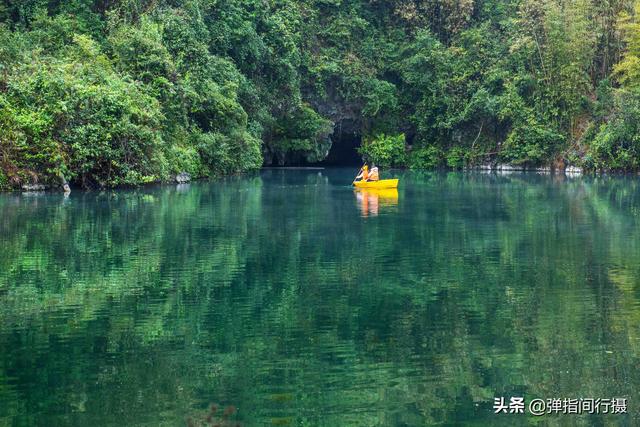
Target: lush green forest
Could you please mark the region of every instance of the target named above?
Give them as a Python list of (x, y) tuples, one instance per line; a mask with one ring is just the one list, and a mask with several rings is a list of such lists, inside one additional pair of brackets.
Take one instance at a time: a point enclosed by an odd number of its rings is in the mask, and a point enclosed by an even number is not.
[(4, 0), (0, 2), (0, 187), (16, 187), (33, 181), (55, 185), (67, 181), (82, 187), (116, 186), (165, 180), (182, 171), (198, 177), (252, 170), (262, 165), (320, 161), (325, 158), (332, 144), (340, 144), (343, 133), (362, 138), (361, 153), (384, 166), (406, 166), (414, 168), (461, 167), (491, 162), (533, 166), (573, 164), (590, 170), (640, 170), (640, 24), (635, 21), (640, 8), (633, 0), (436, 0), (242, 0)]

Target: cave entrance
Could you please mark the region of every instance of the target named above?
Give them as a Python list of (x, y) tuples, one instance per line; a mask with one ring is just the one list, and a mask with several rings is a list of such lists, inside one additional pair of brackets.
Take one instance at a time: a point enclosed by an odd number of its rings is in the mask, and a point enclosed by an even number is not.
[(361, 166), (362, 162), (362, 157), (357, 151), (361, 144), (362, 139), (360, 133), (348, 128), (352, 128), (352, 126), (342, 126), (342, 124), (337, 126), (332, 137), (332, 145), (326, 159), (319, 163), (323, 166)]

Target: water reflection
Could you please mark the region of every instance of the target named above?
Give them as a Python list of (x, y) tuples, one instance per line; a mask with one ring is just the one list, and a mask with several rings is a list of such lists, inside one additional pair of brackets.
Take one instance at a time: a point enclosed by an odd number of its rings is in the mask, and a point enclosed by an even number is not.
[(376, 216), (380, 213), (380, 209), (386, 210), (385, 209), (394, 207), (398, 205), (398, 190), (395, 188), (391, 189), (355, 189), (354, 192), (359, 209), (362, 217), (372, 216)]
[[(640, 342), (640, 186), (635, 179), (602, 177), (559, 180), (533, 174), (473, 174), (403, 173), (400, 203), (397, 194), (354, 193), (350, 186), (353, 170), (321, 171), (266, 171), (258, 175), (228, 178), (219, 181), (108, 192), (72, 192), (68, 198), (48, 193), (33, 197), (0, 194), (0, 425), (182, 425), (188, 416), (207, 417), (210, 402), (237, 409), (236, 419), (246, 425), (390, 426), (535, 423), (527, 418), (496, 418), (491, 407), (495, 396), (629, 398), (630, 415), (568, 418), (577, 425), (638, 425)], [(562, 426), (564, 419), (548, 417), (541, 421)], [(357, 214), (378, 215), (373, 222)]]

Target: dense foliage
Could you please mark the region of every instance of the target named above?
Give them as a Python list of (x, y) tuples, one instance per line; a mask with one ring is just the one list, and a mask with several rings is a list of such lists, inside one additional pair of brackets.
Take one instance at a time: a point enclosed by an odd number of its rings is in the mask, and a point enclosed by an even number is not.
[(405, 135), (389, 136), (382, 134), (374, 138), (364, 140), (359, 151), (363, 155), (364, 160), (378, 166), (387, 167), (396, 166), (405, 163)]
[(340, 143), (342, 123), (369, 142), (405, 136), (405, 151), (395, 163), (415, 167), (458, 167), (490, 161), (527, 165), (572, 163), (594, 169), (634, 170), (640, 168), (638, 127), (640, 94), (640, 30), (636, 1), (554, 0), (397, 0), (385, 2), (370, 0), (119, 0), (108, 1), (0, 0), (0, 187), (36, 181), (54, 184), (66, 180), (88, 187), (133, 184), (166, 179), (183, 170), (197, 177), (255, 169), (262, 164), (322, 160), (332, 143)]

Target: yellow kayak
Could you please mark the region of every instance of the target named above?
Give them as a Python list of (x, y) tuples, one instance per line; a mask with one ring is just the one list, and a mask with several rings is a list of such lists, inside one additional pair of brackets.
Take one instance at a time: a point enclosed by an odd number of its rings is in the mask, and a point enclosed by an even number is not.
[(398, 186), (399, 179), (386, 179), (388, 180), (370, 181), (357, 181), (352, 184), (357, 188), (372, 188), (376, 189), (387, 188), (397, 188)]

